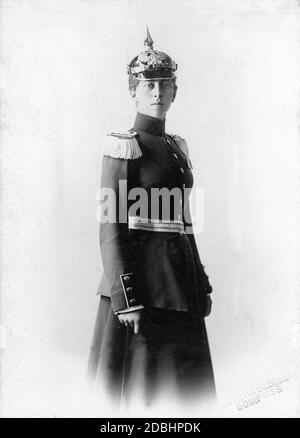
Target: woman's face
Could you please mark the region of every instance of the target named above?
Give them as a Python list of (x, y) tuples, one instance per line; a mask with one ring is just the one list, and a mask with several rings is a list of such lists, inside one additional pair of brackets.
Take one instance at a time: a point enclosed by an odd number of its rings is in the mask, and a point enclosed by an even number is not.
[(171, 79), (164, 80), (150, 80), (146, 81), (141, 80), (138, 84), (135, 90), (131, 92), (132, 97), (134, 98), (137, 111), (144, 114), (161, 119), (164, 119), (166, 114), (175, 98), (177, 89), (177, 87)]

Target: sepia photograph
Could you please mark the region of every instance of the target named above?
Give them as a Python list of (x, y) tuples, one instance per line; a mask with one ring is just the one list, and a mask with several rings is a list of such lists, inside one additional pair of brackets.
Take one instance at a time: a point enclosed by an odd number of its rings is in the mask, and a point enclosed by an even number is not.
[(300, 218), (299, 187), (300, 3), (295, 0), (0, 0), (1, 101), (0, 112), (1, 209), (0, 382), (0, 418), (13, 418), (295, 418), (300, 416), (300, 303), (299, 290)]

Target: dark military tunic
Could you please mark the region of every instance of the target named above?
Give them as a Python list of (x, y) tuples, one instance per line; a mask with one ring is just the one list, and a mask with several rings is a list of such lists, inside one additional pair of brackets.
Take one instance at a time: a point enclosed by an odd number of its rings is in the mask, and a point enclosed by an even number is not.
[[(176, 383), (179, 395), (185, 397), (194, 396), (198, 398), (214, 394), (214, 379), (204, 319), (208, 294), (213, 291), (200, 259), (191, 225), (189, 200), (185, 190), (193, 187), (192, 167), (185, 141), (178, 136), (166, 134), (164, 121), (138, 113), (133, 127), (126, 136), (111, 134), (103, 156), (101, 186), (112, 188), (117, 195), (116, 223), (100, 223), (100, 245), (104, 271), (98, 290), (101, 296), (89, 361), (89, 371), (92, 378), (106, 387), (108, 393), (117, 399), (130, 397), (136, 387), (141, 386), (146, 399), (150, 403), (163, 389), (166, 375), (171, 376)], [(143, 307), (140, 334), (134, 334), (132, 328), (127, 328), (120, 323), (116, 313), (138, 309)], [(179, 189), (182, 197), (170, 197), (170, 210), (165, 210), (159, 198), (151, 197), (153, 189)], [(147, 195), (147, 208), (136, 208), (136, 197), (127, 195), (135, 188), (142, 188)], [(127, 182), (121, 189), (120, 181)]]

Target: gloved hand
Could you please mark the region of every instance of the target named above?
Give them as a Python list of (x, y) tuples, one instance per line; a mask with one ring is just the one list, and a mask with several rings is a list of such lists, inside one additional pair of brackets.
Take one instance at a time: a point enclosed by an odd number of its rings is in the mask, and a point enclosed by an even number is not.
[(121, 313), (117, 315), (120, 322), (127, 327), (130, 327), (134, 329), (134, 333), (137, 334), (140, 332), (140, 322), (141, 316), (143, 309), (125, 313)]

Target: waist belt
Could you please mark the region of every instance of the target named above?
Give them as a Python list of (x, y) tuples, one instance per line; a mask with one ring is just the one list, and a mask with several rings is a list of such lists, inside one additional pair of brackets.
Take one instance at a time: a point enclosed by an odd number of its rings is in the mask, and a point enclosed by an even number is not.
[(143, 218), (135, 216), (129, 216), (128, 223), (129, 229), (136, 229), (149, 231), (160, 232), (177, 232), (181, 234), (185, 233), (185, 227), (183, 221), (179, 220), (167, 220), (153, 219)]

